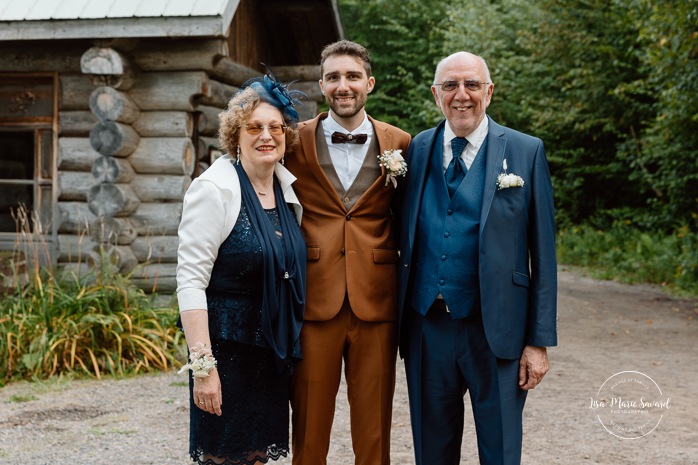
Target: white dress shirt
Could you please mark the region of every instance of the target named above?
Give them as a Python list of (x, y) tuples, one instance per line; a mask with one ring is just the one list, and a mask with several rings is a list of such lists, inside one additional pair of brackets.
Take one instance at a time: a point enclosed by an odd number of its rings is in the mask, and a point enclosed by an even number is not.
[[(353, 131), (349, 132), (333, 119), (331, 113), (322, 121), (322, 125), (329, 152), (334, 168), (343, 187), (346, 191), (351, 187), (363, 164), (370, 143), (373, 136), (373, 127), (364, 111), (364, 119), (360, 126)], [(367, 141), (363, 144), (344, 143), (340, 144), (332, 144), (331, 135), (335, 132), (340, 132), (346, 134), (367, 134)]]
[[(475, 130), (464, 137), (469, 142), (460, 156), (469, 170), (488, 132), (489, 120), (486, 116)], [(457, 137), (450, 127), (447, 121), (445, 125), (443, 144), (443, 170), (445, 172), (453, 157), (451, 142), (453, 138)]]

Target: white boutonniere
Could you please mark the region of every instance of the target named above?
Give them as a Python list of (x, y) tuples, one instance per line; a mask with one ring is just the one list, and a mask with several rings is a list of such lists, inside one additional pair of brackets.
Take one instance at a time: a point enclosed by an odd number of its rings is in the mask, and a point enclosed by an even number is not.
[(500, 173), (497, 179), (497, 186), (498, 190), (513, 187), (524, 187), (524, 180), (519, 176), (513, 173), (509, 174), (507, 172), (507, 163), (505, 158), (503, 161), (503, 173)]
[(387, 186), (390, 181), (393, 185), (397, 189), (397, 176), (405, 176), (407, 172), (407, 165), (401, 154), (401, 150), (388, 149), (378, 156), (379, 164), (385, 168), (387, 174), (385, 186)]

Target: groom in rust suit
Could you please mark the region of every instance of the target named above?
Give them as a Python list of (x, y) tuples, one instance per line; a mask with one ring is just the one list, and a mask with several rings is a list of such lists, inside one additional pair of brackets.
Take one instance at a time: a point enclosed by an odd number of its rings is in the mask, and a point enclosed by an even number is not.
[(308, 248), (307, 279), (307, 301), (301, 339), (303, 360), (296, 368), (292, 381), (292, 453), (294, 465), (326, 465), (337, 394), (340, 382), (343, 362), (350, 406), (351, 434), (357, 465), (390, 464), (390, 433), (395, 376), (397, 341), (397, 295), (398, 237), (392, 210), (395, 187), (386, 181), (386, 169), (380, 166), (378, 156), (387, 149), (401, 149), (404, 155), (412, 138), (406, 132), (368, 117), (364, 109), (367, 97), (374, 87), (368, 51), (361, 45), (344, 40), (326, 46), (322, 51), (320, 87), (329, 107), (329, 111), (299, 125), (300, 143), (294, 154), (286, 158), (286, 166), (298, 179), (295, 190), (303, 206), (302, 228)]

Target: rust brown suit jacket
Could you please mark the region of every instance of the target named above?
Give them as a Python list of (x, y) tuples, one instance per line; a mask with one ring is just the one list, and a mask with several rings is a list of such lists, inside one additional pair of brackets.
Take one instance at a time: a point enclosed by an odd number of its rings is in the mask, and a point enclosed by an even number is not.
[[(325, 112), (315, 118), (299, 124), (300, 143), (294, 154), (286, 157), (286, 166), (299, 180), (293, 185), (303, 208), (302, 228), (308, 248), (306, 321), (328, 321), (340, 311), (346, 294), (354, 314), (361, 320), (372, 322), (397, 320), (397, 299), (398, 233), (391, 210), (396, 190), (390, 182), (386, 187), (386, 169), (381, 167), (381, 175), (348, 210), (319, 163), (316, 145), (316, 132), (321, 120), (328, 116)], [(393, 126), (370, 118), (378, 144), (380, 153), (388, 149), (401, 149), (404, 157), (411, 139), (409, 134)]]

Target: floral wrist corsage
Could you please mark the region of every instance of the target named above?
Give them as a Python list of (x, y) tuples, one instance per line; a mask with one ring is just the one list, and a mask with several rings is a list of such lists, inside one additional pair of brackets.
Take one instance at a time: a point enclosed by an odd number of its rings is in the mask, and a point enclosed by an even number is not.
[(216, 367), (217, 363), (212, 353), (211, 347), (200, 342), (198, 342), (189, 350), (189, 363), (182, 366), (178, 373), (179, 375), (188, 369), (192, 371), (192, 375), (196, 378), (203, 378), (208, 377), (211, 371)]

